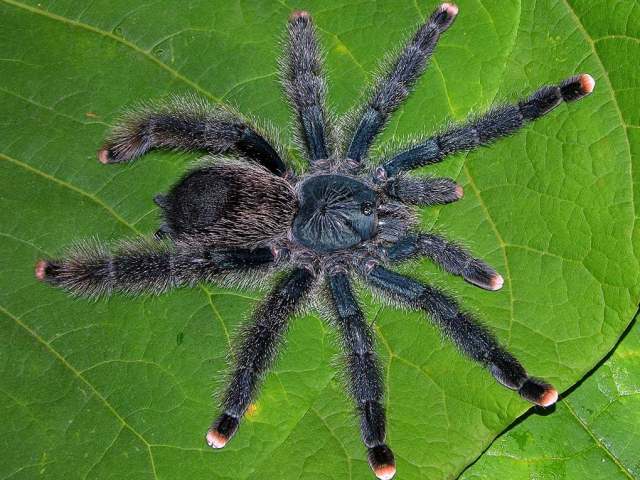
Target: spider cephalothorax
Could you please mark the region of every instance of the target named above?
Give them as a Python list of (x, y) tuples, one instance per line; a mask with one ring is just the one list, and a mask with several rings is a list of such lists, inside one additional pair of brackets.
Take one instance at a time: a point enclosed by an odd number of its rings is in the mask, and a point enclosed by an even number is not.
[(125, 116), (97, 155), (102, 163), (129, 162), (153, 149), (199, 150), (212, 155), (188, 173), (166, 194), (155, 198), (165, 218), (154, 238), (132, 241), (112, 250), (93, 244), (80, 245), (59, 259), (41, 260), (36, 265), (36, 278), (81, 295), (154, 292), (205, 281), (252, 285), (277, 273), (276, 283), (241, 331), (227, 385), (221, 397), (221, 412), (206, 434), (208, 445), (221, 449), (237, 431), (241, 418), (257, 394), (259, 382), (275, 356), (291, 316), (300, 310), (309, 298), (332, 318), (341, 335), (350, 391), (360, 416), (362, 436), (371, 466), (379, 478), (388, 479), (395, 474), (394, 455), (385, 443), (383, 388), (371, 330), (354, 295), (350, 282), (357, 279), (400, 305), (425, 311), (433, 322), (468, 356), (485, 366), (498, 381), (533, 403), (547, 407), (557, 401), (557, 390), (543, 381), (529, 376), (519, 362), (483, 327), (445, 292), (389, 270), (389, 265), (420, 256), (429, 258), (447, 271), (485, 289), (499, 290), (504, 280), (494, 269), (436, 233), (418, 231), (414, 206), (445, 204), (462, 198), (462, 188), (451, 179), (409, 176), (408, 171), (443, 160), (448, 155), (482, 146), (512, 133), (561, 104), (582, 98), (594, 89), (594, 80), (588, 74), (576, 75), (554, 86), (544, 86), (519, 103), (496, 106), (485, 114), (437, 134), (377, 162), (368, 160), (370, 146), (424, 69), (441, 34), (450, 26), (459, 10), (453, 4), (442, 4), (420, 27), (379, 78), (362, 107), (338, 127), (331, 126), (325, 104), (325, 86), (314, 28), (307, 12), (295, 12), (289, 19), (287, 48), (282, 65), (282, 81), (298, 125), (297, 134), (310, 168), (298, 175), (288, 167), (282, 150), (266, 135), (227, 107), (214, 107), (195, 99), (175, 99), (163, 104), (141, 108)]

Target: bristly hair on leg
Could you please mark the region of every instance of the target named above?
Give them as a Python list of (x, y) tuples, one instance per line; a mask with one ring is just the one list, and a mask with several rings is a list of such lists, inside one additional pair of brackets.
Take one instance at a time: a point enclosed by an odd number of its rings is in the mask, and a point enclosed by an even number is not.
[(280, 78), (285, 90), (285, 95), (296, 119), (296, 138), (307, 154), (312, 167), (317, 161), (328, 160), (333, 149), (333, 132), (330, 124), (331, 116), (327, 111), (325, 104), (327, 87), (323, 71), (324, 55), (317, 41), (316, 30), (308, 11), (294, 11), (289, 18), (286, 38), (284, 42), (284, 54), (280, 60)]
[(463, 123), (454, 125), (416, 145), (399, 152), (376, 169), (376, 175), (382, 181), (404, 172), (427, 165), (440, 162), (448, 156), (459, 152), (472, 150), (483, 146), (487, 146), (499, 139), (514, 134), (528, 123), (546, 115), (563, 102), (573, 102), (590, 94), (593, 90), (595, 82), (589, 74), (581, 74), (565, 80), (559, 84), (541, 87), (527, 98), (510, 104), (496, 105), (483, 114), (471, 118)]
[(528, 375), (524, 368), (516, 358), (500, 345), (488, 329), (468, 313), (461, 310), (455, 300), (437, 288), (423, 284), (409, 277), (404, 276), (383, 267), (377, 266), (366, 275), (366, 280), (383, 294), (396, 301), (426, 312), (430, 318), (457, 347), (465, 355), (486, 367), (499, 382), (507, 387), (519, 392), (522, 397), (541, 406), (548, 407), (557, 401), (558, 395), (556, 390), (548, 384)]
[(64, 289), (73, 295), (94, 298), (120, 293), (134, 295), (143, 293), (160, 294), (172, 288), (183, 286), (193, 286), (199, 282), (216, 281), (220, 275), (230, 270), (249, 270), (263, 267), (273, 263), (273, 256), (269, 248), (247, 249), (213, 249), (202, 245), (186, 247), (155, 239), (142, 237), (132, 240), (122, 241), (112, 247), (94, 240), (79, 242), (69, 248), (62, 256), (53, 259), (39, 260), (35, 267), (35, 275), (39, 280)]
[(157, 241), (147, 238), (123, 241), (113, 246), (109, 246), (94, 239), (78, 242), (70, 246), (59, 258), (40, 260), (36, 265), (36, 275), (39, 280), (62, 288), (74, 295), (93, 298), (109, 295), (116, 291), (133, 295), (145, 292), (159, 294), (170, 288), (172, 281), (168, 266), (169, 258), (176, 253), (174, 249), (168, 242)]
[(425, 206), (439, 205), (451, 203), (459, 200), (463, 197), (464, 193), (463, 187), (450, 178), (425, 176), (416, 178), (405, 175), (401, 175), (390, 180), (384, 186), (384, 190), (387, 195), (406, 204)]
[(368, 99), (364, 105), (356, 110), (356, 113), (346, 117), (354, 123), (346, 130), (353, 132), (344, 152), (344, 156), (352, 162), (359, 164), (367, 155), (369, 149), (378, 134), (385, 126), (391, 115), (408, 96), (412, 90), (416, 81), (424, 71), (441, 35), (450, 27), (458, 13), (458, 9), (454, 4), (443, 3), (432, 14), (425, 23), (420, 26), (414, 34), (397, 54), (390, 57), (382, 64), (381, 73), (368, 94)]
[(431, 232), (425, 233), (410, 234), (403, 238), (387, 249), (387, 254), (390, 261), (397, 262), (422, 256), (428, 258), (449, 273), (461, 276), (468, 282), (481, 288), (494, 291), (502, 288), (504, 282), (503, 277), (485, 262), (472, 256), (466, 249), (457, 243), (449, 241), (440, 235)]
[(123, 114), (107, 138), (102, 149), (98, 151), (98, 160), (103, 164), (133, 161), (153, 149), (161, 149), (183, 151), (197, 151), (213, 154), (236, 152), (251, 158), (275, 174), (284, 175), (286, 171), (282, 151), (277, 152), (278, 145), (271, 140), (265, 139), (264, 133), (259, 131), (239, 114), (228, 106), (213, 105), (195, 95), (172, 96), (162, 101), (143, 103)]
[(392, 451), (385, 443), (386, 429), (386, 420), (383, 397), (382, 374), (374, 347), (372, 332), (353, 294), (348, 276), (344, 273), (338, 273), (328, 277), (328, 288), (332, 300), (335, 320), (341, 335), (342, 343), (349, 380), (348, 386), (360, 416), (361, 432), (363, 442), (368, 449), (370, 465), (379, 478), (391, 478), (395, 473), (395, 463)]
[(271, 292), (252, 314), (252, 321), (245, 325), (238, 338), (238, 344), (235, 348), (235, 356), (227, 387), (222, 396), (221, 413), (208, 430), (205, 436), (207, 443), (214, 448), (222, 448), (235, 433), (239, 424), (239, 420), (245, 413), (256, 394), (258, 386), (267, 370), (276, 357), (283, 336), (289, 324), (289, 317), (296, 313), (314, 285), (315, 277), (311, 272), (305, 269), (294, 269), (278, 282)]

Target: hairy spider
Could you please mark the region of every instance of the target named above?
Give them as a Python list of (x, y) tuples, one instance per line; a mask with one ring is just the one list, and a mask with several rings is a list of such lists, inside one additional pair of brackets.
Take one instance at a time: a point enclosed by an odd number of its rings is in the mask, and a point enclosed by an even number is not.
[(546, 407), (556, 402), (559, 393), (546, 382), (529, 376), (518, 360), (448, 294), (388, 269), (390, 264), (425, 256), (447, 271), (487, 290), (500, 290), (504, 280), (492, 267), (435, 233), (417, 231), (416, 206), (444, 204), (461, 199), (464, 190), (449, 178), (410, 177), (405, 172), (441, 161), (452, 154), (473, 149), (513, 133), (562, 103), (577, 100), (592, 92), (595, 81), (587, 74), (574, 76), (554, 86), (544, 86), (517, 103), (498, 105), (483, 115), (447, 129), (369, 166), (368, 153), (373, 141), (424, 70), (441, 34), (449, 28), (459, 11), (455, 4), (441, 4), (392, 60), (372, 88), (365, 103), (339, 127), (333, 126), (325, 104), (326, 86), (322, 71), (322, 57), (309, 13), (297, 11), (289, 17), (286, 53), (281, 63), (283, 88), (295, 115), (301, 147), (309, 163), (308, 171), (297, 175), (284, 163), (285, 153), (267, 135), (227, 107), (213, 107), (193, 98), (174, 99), (161, 105), (148, 105), (124, 116), (97, 155), (104, 164), (131, 161), (153, 149), (197, 150), (214, 154), (185, 175), (166, 194), (155, 197), (165, 219), (154, 238), (131, 241), (111, 250), (97, 244), (83, 244), (59, 259), (38, 261), (35, 272), (37, 278), (77, 295), (94, 296), (122, 293), (163, 292), (170, 288), (204, 282), (256, 286), (275, 276), (275, 286), (254, 312), (239, 337), (228, 382), (221, 400), (221, 413), (205, 434), (209, 446), (221, 449), (236, 432), (241, 418), (256, 396), (260, 381), (274, 358), (289, 323), (289, 317), (310, 304), (328, 314), (341, 334), (350, 391), (360, 416), (361, 432), (371, 466), (378, 478), (389, 479), (396, 473), (393, 453), (385, 442), (385, 415), (381, 377), (372, 334), (350, 285), (355, 276), (384, 296), (405, 307), (424, 311), (462, 353), (485, 366), (498, 381), (533, 403)]

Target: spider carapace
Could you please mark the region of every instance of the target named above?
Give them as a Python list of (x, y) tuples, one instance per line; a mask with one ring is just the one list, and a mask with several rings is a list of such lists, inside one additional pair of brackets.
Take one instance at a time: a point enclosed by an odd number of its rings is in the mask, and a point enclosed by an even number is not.
[(377, 193), (361, 181), (342, 175), (314, 175), (301, 184), (299, 191), (299, 210), (293, 222), (292, 234), (295, 239), (305, 246), (319, 252), (331, 252), (350, 248), (372, 239), (377, 231)]
[(271, 289), (239, 331), (229, 375), (220, 398), (220, 413), (205, 434), (209, 446), (222, 449), (236, 431), (284, 337), (290, 318), (304, 308), (318, 308), (340, 333), (349, 390), (357, 410), (370, 465), (380, 479), (390, 479), (396, 472), (394, 456), (385, 441), (386, 425), (381, 371), (374, 346), (374, 337), (351, 286), (356, 280), (403, 307), (421, 310), (466, 355), (486, 367), (496, 380), (537, 405), (550, 406), (559, 397), (552, 385), (534, 377), (471, 314), (461, 309), (454, 298), (437, 288), (393, 271), (393, 264), (425, 256), (448, 272), (486, 290), (500, 290), (504, 280), (493, 268), (435, 232), (419, 230), (416, 207), (451, 203), (462, 198), (463, 188), (452, 179), (408, 174), (411, 170), (444, 160), (449, 155), (474, 149), (511, 134), (560, 105), (586, 96), (594, 89), (594, 78), (584, 73), (554, 85), (541, 87), (528, 97), (514, 103), (497, 105), (487, 112), (380, 158), (371, 158), (370, 146), (426, 67), (441, 35), (450, 27), (459, 10), (454, 4), (440, 5), (378, 76), (362, 104), (335, 125), (325, 105), (326, 86), (314, 27), (308, 12), (295, 12), (290, 16), (281, 79), (297, 125), (296, 138), (308, 165), (304, 172), (294, 172), (285, 152), (270, 135), (225, 106), (213, 106), (192, 97), (145, 105), (123, 116), (97, 155), (102, 164), (129, 162), (156, 148), (206, 152), (210, 154), (156, 201), (163, 211), (163, 222), (153, 238), (131, 240), (110, 248), (94, 243), (79, 244), (60, 257), (37, 262), (36, 278), (78, 295), (93, 296), (115, 293), (161, 293), (170, 288), (208, 282), (239, 286), (272, 284)]

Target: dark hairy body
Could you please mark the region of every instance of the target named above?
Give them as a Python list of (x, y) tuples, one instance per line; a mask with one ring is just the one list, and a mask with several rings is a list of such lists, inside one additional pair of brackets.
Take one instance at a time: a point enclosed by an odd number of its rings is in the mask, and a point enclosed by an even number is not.
[(459, 11), (453, 4), (440, 5), (409, 40), (372, 87), (364, 104), (337, 127), (332, 125), (325, 104), (326, 86), (322, 70), (322, 57), (309, 13), (296, 11), (289, 19), (286, 52), (282, 62), (282, 83), (296, 119), (299, 144), (308, 162), (308, 170), (298, 174), (287, 166), (286, 155), (273, 139), (227, 107), (211, 106), (196, 98), (176, 98), (166, 103), (144, 107), (125, 115), (97, 155), (102, 164), (129, 162), (154, 149), (204, 151), (210, 154), (174, 185), (167, 194), (154, 197), (165, 219), (153, 238), (132, 240), (110, 249), (98, 244), (80, 244), (59, 258), (39, 261), (36, 265), (36, 278), (75, 294), (89, 297), (117, 293), (161, 293), (172, 287), (191, 286), (204, 281), (238, 286), (274, 284), (240, 332), (227, 382), (220, 401), (220, 413), (206, 433), (208, 445), (220, 449), (233, 437), (250, 403), (256, 398), (260, 381), (275, 358), (292, 316), (308, 306), (317, 308), (340, 333), (349, 388), (360, 418), (361, 433), (372, 469), (380, 479), (389, 479), (396, 473), (394, 455), (385, 442), (384, 389), (371, 331), (352, 288), (352, 281), (360, 281), (400, 306), (424, 311), (461, 352), (486, 367), (498, 381), (531, 402), (546, 407), (556, 402), (559, 393), (545, 381), (529, 376), (517, 359), (499, 344), (495, 337), (447, 293), (391, 270), (392, 264), (425, 256), (449, 272), (487, 290), (500, 290), (504, 280), (494, 269), (458, 245), (433, 232), (419, 231), (415, 207), (450, 203), (461, 199), (464, 190), (451, 179), (407, 175), (410, 170), (440, 161), (457, 152), (472, 150), (511, 134), (563, 103), (580, 99), (593, 91), (594, 81), (588, 74), (577, 75), (553, 86), (544, 86), (517, 103), (496, 106), (485, 114), (449, 128), (378, 161), (369, 161), (371, 144), (426, 67), (441, 34), (449, 28)]

